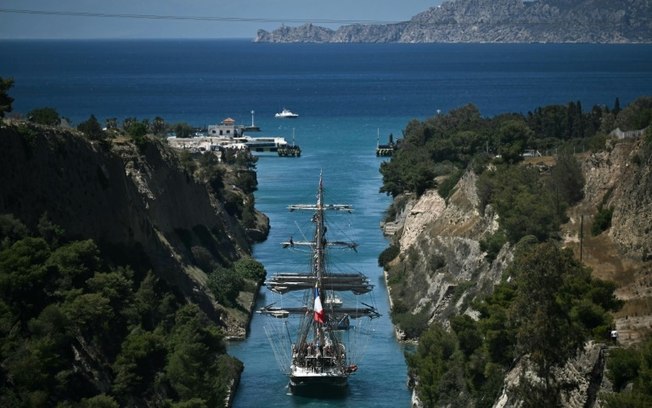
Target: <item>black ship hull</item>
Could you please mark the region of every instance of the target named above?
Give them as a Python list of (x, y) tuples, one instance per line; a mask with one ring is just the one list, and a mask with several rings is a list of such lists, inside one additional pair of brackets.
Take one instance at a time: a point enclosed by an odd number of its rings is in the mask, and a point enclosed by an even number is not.
[(348, 390), (348, 376), (291, 376), (289, 385), (291, 393), (295, 395), (326, 398), (336, 398), (345, 396)]

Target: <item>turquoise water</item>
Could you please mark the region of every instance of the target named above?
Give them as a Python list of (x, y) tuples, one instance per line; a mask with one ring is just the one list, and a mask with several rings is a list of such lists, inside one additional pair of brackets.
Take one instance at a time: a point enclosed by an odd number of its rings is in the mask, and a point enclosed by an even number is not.
[[(101, 123), (107, 118), (162, 118), (171, 123), (183, 121), (196, 126), (207, 126), (232, 116), (239, 123), (251, 123), (250, 110), (256, 111), (256, 124), (268, 135), (295, 136), (304, 153), (300, 158), (263, 157), (258, 163), (257, 208), (269, 215), (272, 224), (269, 240), (254, 247), (254, 253), (270, 273), (286, 271), (298, 261), (279, 249), (279, 243), (297, 232), (297, 226), (285, 207), (291, 203), (313, 203), (319, 174), (323, 170), (328, 201), (351, 204), (357, 209), (350, 219), (349, 237), (360, 244), (358, 254), (342, 255), (341, 261), (350, 263), (374, 281), (376, 306), (383, 315), (376, 323), (369, 347), (357, 373), (350, 378), (349, 394), (342, 400), (316, 400), (287, 396), (287, 378), (280, 372), (262, 328), (265, 318), (255, 314), (247, 341), (231, 344), (228, 350), (246, 364), (235, 402), (236, 407), (280, 406), (409, 407), (406, 367), (401, 346), (395, 341), (388, 315), (387, 296), (376, 257), (387, 245), (378, 226), (390, 200), (377, 192), (382, 182), (377, 168), (382, 161), (373, 155), (378, 130), (384, 143), (391, 132), (398, 138), (409, 119), (422, 119), (473, 102), (485, 116), (508, 112), (527, 112), (540, 106), (580, 101), (586, 112), (595, 104), (612, 105), (617, 96), (623, 106), (641, 95), (652, 95), (652, 45), (460, 44), (257, 44), (242, 40), (224, 41), (4, 41), (0, 42), (0, 76), (16, 79), (10, 95), (15, 98), (14, 112), (24, 114), (35, 108), (50, 106), (75, 124), (94, 114)], [(273, 116), (285, 106), (301, 115), (297, 120), (276, 120)], [(272, 299), (262, 289), (259, 307)]]
[[(398, 119), (396, 123), (370, 118), (335, 120), (324, 118), (300, 118), (280, 124), (273, 123), (279, 132), (290, 134), (292, 126), (304, 153), (299, 159), (268, 157), (261, 158), (258, 163), (259, 190), (256, 194), (257, 208), (270, 216), (271, 228), (269, 239), (255, 247), (254, 255), (265, 265), (268, 273), (295, 271), (295, 261), (305, 265), (305, 260), (281, 249), (279, 243), (292, 235), (297, 236), (296, 215), (286, 210), (288, 203), (314, 203), (319, 173), (323, 170), (326, 201), (332, 203), (348, 203), (354, 205), (354, 215), (345, 217), (347, 237), (360, 244), (357, 254), (337, 254), (337, 259), (350, 265), (353, 270), (365, 273), (375, 285), (374, 298), (382, 317), (373, 321), (373, 331), (358, 371), (350, 378), (348, 395), (342, 400), (320, 400), (296, 397), (286, 394), (287, 378), (278, 368), (263, 328), (269, 321), (269, 317), (255, 315), (251, 323), (251, 334), (245, 342), (231, 344), (229, 351), (245, 363), (241, 386), (235, 401), (235, 407), (259, 406), (262, 398), (265, 402), (264, 406), (360, 406), (387, 407), (408, 406), (410, 395), (407, 385), (407, 374), (401, 346), (395, 341), (389, 317), (388, 301), (381, 268), (377, 266), (377, 255), (388, 245), (378, 228), (384, 212), (390, 203), (389, 198), (377, 192), (382, 182), (378, 169), (381, 159), (375, 158), (376, 126), (391, 130), (398, 134), (404, 119)], [(272, 294), (263, 289), (259, 307), (275, 299)]]

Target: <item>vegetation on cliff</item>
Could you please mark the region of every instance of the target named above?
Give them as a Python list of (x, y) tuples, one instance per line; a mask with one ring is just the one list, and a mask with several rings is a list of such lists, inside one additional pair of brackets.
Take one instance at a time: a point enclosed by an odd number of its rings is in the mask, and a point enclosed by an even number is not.
[[(254, 209), (253, 194), (257, 186), (254, 158), (227, 156), (221, 161), (207, 155), (177, 154), (152, 133), (163, 121), (126, 120), (123, 128), (102, 128), (93, 115), (74, 129), (52, 108), (33, 109), (26, 120), (10, 119), (0, 122), (0, 186), (0, 326), (0, 405), (16, 407), (157, 406), (224, 406), (243, 364), (225, 354), (225, 336), (244, 336), (255, 293), (266, 274), (262, 265), (250, 257), (248, 228), (266, 229), (266, 219)], [(1, 113), (10, 112), (12, 99), (6, 94), (13, 81), (0, 80)]]
[(223, 335), (197, 306), (185, 303), (175, 291), (154, 275), (139, 254), (126, 253), (108, 258), (92, 240), (70, 241), (63, 239), (63, 229), (53, 225), (44, 216), (37, 232), (33, 232), (10, 215), (1, 215), (0, 220), (0, 349), (1, 366), (0, 405), (16, 407), (77, 406), (131, 406), (158, 405), (181, 406), (188, 403), (220, 406), (226, 398), (229, 384), (242, 368), (241, 363), (225, 354)]
[(613, 388), (617, 393), (605, 395), (605, 406), (609, 408), (632, 407), (647, 407), (652, 406), (652, 336), (638, 345), (624, 349), (615, 349), (611, 351), (607, 363), (607, 375), (613, 384)]
[[(479, 278), (473, 271), (466, 273), (462, 282), (450, 269), (461, 267), (448, 264), (452, 258), (441, 255), (442, 238), (427, 233), (434, 225), (422, 225), (424, 232), (414, 244), (402, 249), (396, 240), (379, 258), (379, 263), (385, 267), (393, 300), (392, 319), (407, 336), (420, 339), (418, 349), (408, 360), (411, 373), (416, 380), (416, 392), (425, 406), (457, 405), (470, 406), (492, 406), (505, 384), (505, 377), (517, 364), (533, 376), (518, 382), (516, 390), (525, 406), (558, 406), (568, 384), (558, 377), (559, 370), (591, 340), (605, 342), (613, 325), (613, 315), (623, 304), (614, 297), (615, 284), (593, 278), (589, 268), (578, 262), (570, 249), (562, 249), (560, 226), (568, 221), (567, 209), (583, 200), (585, 175), (574, 152), (586, 149), (601, 150), (614, 129), (629, 130), (648, 129), (639, 154), (633, 155), (631, 160), (639, 167), (646, 163), (652, 118), (652, 98), (643, 97), (621, 110), (618, 99), (612, 108), (597, 106), (585, 114), (579, 103), (538, 108), (526, 115), (508, 114), (484, 119), (474, 106), (470, 105), (423, 121), (412, 121), (406, 126), (404, 142), (391, 160), (380, 167), (384, 182), (381, 190), (397, 198), (389, 216), (393, 219), (403, 212), (404, 197), (428, 197), (435, 188), (447, 200), (453, 200), (460, 172), (474, 174), (477, 218), (490, 214), (489, 221), (496, 215), (497, 227), (477, 231), (494, 231), (476, 238), (485, 256), (486, 270), (501, 270), (500, 265), (508, 264), (501, 282), (490, 290), (488, 296), (469, 297), (467, 291)], [(652, 384), (645, 375), (632, 374), (635, 368), (647, 365), (627, 354), (616, 375), (635, 385), (637, 395), (613, 396), (612, 401), (639, 401), (634, 406), (644, 406), (649, 397), (646, 393)], [(595, 208), (594, 231), (599, 233), (609, 228), (613, 208)], [(468, 256), (470, 244), (460, 238), (445, 244), (460, 247), (458, 256)], [(448, 289), (433, 293), (422, 289), (425, 281)], [(556, 156), (548, 160), (526, 161), (540, 154)], [(512, 248), (513, 262), (505, 254), (505, 248)], [(455, 188), (440, 188), (455, 179)], [(441, 224), (454, 223), (456, 218), (441, 220)], [(466, 314), (456, 315), (456, 310), (463, 310)]]
[(465, 315), (454, 317), (451, 321), (451, 331), (447, 331), (439, 324), (433, 324), (421, 335), (417, 352), (407, 358), (410, 369), (419, 380), (418, 395), (426, 406), (438, 406), (453, 403), (463, 394), (467, 400), (466, 406), (492, 406), (502, 388), (504, 376), (516, 360), (528, 355), (528, 364), (542, 381), (533, 383), (525, 382), (521, 384), (527, 406), (559, 406), (559, 384), (554, 381), (554, 369), (561, 366), (579, 350), (588, 338), (606, 339), (611, 325), (610, 312), (618, 309), (620, 304), (613, 296), (614, 285), (591, 278), (589, 270), (574, 259), (571, 251), (561, 249), (553, 241), (541, 244), (522, 243), (519, 255), (505, 274), (511, 278), (498, 285), (491, 296), (476, 305), (481, 317), (476, 321)]
[(420, 195), (427, 189), (438, 187), (437, 178), (471, 166), (478, 174), (482, 173), (485, 166), (492, 158), (499, 158), (495, 163), (516, 164), (531, 155), (602, 148), (605, 138), (612, 130), (619, 128), (624, 131), (644, 128), (649, 121), (652, 98), (640, 98), (621, 112), (617, 99), (613, 108), (597, 104), (589, 112), (584, 111), (580, 102), (571, 102), (567, 105), (553, 105), (537, 108), (525, 114), (515, 113), (503, 114), (490, 118), (482, 117), (477, 107), (471, 104), (430, 118), (424, 121), (413, 120), (405, 127), (403, 144), (391, 160), (382, 164), (383, 185), (381, 191), (396, 197), (400, 194), (410, 192)]
[(12, 112), (12, 104), (14, 100), (8, 93), (9, 89), (12, 87), (14, 82), (12, 78), (4, 78), (0, 77), (0, 118), (4, 117), (6, 112)]

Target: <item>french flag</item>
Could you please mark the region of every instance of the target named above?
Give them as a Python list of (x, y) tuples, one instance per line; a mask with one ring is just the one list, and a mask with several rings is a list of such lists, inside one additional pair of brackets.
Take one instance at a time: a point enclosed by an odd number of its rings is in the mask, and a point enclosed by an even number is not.
[(315, 293), (314, 292), (315, 297), (314, 304), (314, 320), (319, 323), (323, 324), (325, 322), (324, 317), (325, 317), (323, 308), (322, 307), (320, 296), (318, 287), (314, 289)]

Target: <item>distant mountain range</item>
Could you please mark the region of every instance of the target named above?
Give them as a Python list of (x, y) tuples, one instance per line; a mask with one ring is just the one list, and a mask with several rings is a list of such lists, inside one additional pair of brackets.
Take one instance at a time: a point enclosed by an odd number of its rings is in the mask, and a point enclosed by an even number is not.
[(320, 42), (347, 43), (351, 42), (372, 43), (527, 43), (531, 42), (550, 43), (652, 43), (652, 0), (536, 0), (532, 1), (514, 0), (451, 0), (416, 15), (411, 20), (392, 24), (365, 25), (361, 24), (346, 25), (334, 30), (310, 24), (294, 27), (283, 26), (271, 32), (259, 29), (255, 42)]

